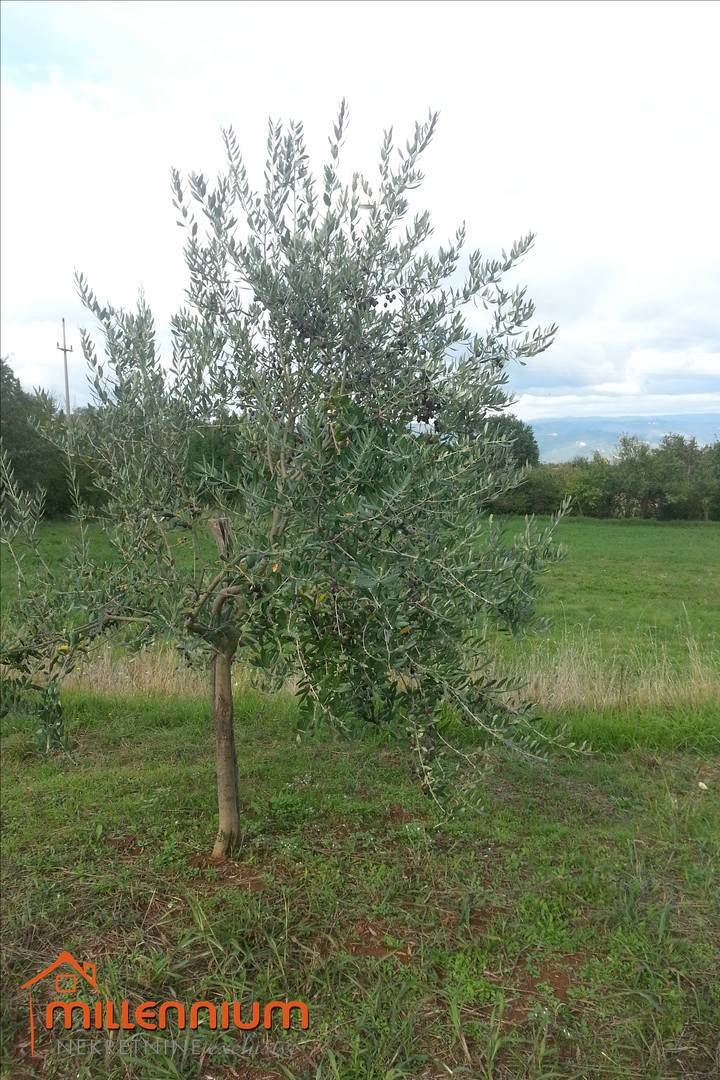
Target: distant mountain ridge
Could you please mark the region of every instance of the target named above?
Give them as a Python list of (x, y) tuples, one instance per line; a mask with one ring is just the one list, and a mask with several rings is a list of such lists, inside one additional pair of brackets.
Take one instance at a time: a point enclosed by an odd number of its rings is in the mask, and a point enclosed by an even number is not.
[(569, 417), (529, 421), (538, 442), (541, 462), (564, 462), (578, 456), (590, 456), (597, 450), (605, 456), (612, 454), (621, 435), (634, 435), (654, 446), (658, 445), (664, 435), (672, 433), (696, 438), (700, 444), (708, 444), (720, 438), (720, 414), (716, 413), (672, 415), (603, 417)]

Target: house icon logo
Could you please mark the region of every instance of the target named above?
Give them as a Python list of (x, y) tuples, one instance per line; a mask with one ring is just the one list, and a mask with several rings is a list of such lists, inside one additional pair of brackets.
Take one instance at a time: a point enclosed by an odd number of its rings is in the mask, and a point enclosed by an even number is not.
[(54, 961), (20, 986), (22, 990), (28, 990), (30, 1045), (31, 1056), (35, 1057), (35, 1020), (33, 1011), (32, 990), (39, 983), (54, 974), (54, 992), (60, 997), (77, 997), (78, 989), (85, 982), (93, 991), (97, 991), (96, 974), (96, 964), (88, 962), (79, 963), (69, 951), (62, 951)]

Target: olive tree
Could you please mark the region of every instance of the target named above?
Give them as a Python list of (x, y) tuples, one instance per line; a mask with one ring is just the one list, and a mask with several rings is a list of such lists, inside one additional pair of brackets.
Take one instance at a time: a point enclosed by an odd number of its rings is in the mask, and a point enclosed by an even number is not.
[[(96, 406), (85, 415), (83, 438), (93, 446), (94, 483), (106, 498), (101, 522), (118, 554), (114, 569), (95, 566), (94, 576), (122, 572), (122, 583), (92, 615), (95, 626), (134, 628), (141, 644), (161, 636), (208, 658), (216, 752), (219, 822), (213, 856), (224, 857), (239, 844), (240, 814), (231, 677), (234, 662), (294, 678), (303, 715), (316, 722), (389, 724), (410, 732), (424, 779), (437, 714), (448, 707), (485, 735), (531, 750), (538, 744), (528, 711), (508, 704), (508, 686), (492, 676), (489, 627), (517, 630), (531, 620), (538, 573), (555, 555), (551, 531), (532, 524), (509, 540), (489, 515), (488, 506), (523, 480), (508, 439), (492, 422), (507, 405), (508, 365), (527, 360), (550, 345), (555, 328), (531, 328), (534, 310), (523, 289), (503, 284), (534, 242), (528, 235), (493, 259), (464, 249), (465, 228), (433, 252), (430, 215), (409, 209), (422, 177), (419, 164), (437, 125), (432, 114), (399, 150), (389, 130), (381, 141), (378, 175), (343, 177), (339, 168), (348, 112), (342, 104), (320, 175), (311, 170), (302, 123), (269, 124), (263, 189), (252, 188), (233, 130), (223, 133), (228, 165), (212, 184), (201, 174), (172, 174), (174, 204), (186, 236), (187, 302), (171, 322), (172, 356), (161, 360), (152, 315), (143, 297), (132, 313), (101, 302), (82, 274), (77, 288), (97, 327), (82, 334)], [(197, 452), (198, 441), (233, 447), (233, 465)]]

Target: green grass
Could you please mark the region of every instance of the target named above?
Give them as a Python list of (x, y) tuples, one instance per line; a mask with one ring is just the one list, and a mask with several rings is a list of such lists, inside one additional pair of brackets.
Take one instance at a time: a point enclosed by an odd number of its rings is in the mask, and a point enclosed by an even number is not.
[(690, 636), (703, 644), (717, 648), (720, 643), (720, 524), (714, 523), (618, 521), (570, 518), (562, 522), (557, 535), (568, 551), (565, 560), (548, 571), (541, 612), (553, 621), (552, 634), (558, 640), (566, 630), (573, 632), (581, 629), (596, 633), (600, 647), (606, 650), (627, 648), (631, 643), (651, 639), (664, 644), (672, 654), (681, 655), (683, 641)]
[(567, 556), (543, 575), (538, 611), (549, 623), (549, 629), (516, 639), (497, 638), (497, 649), (502, 666), (525, 681), (529, 698), (538, 702), (546, 714), (561, 716), (586, 735), (591, 729), (595, 739), (627, 748), (647, 738), (646, 746), (680, 746), (676, 740), (702, 726), (715, 741), (720, 734), (720, 525), (711, 524), (610, 521), (570, 518), (563, 522), (557, 532)]
[[(50, 1077), (372, 1080), (616, 1078), (716, 1077), (719, 1073), (720, 969), (720, 706), (713, 696), (720, 648), (720, 526), (568, 520), (559, 530), (569, 557), (546, 576), (542, 610), (555, 620), (547, 635), (499, 645), (502, 662), (521, 667), (551, 701), (553, 681), (577, 676), (576, 696), (564, 688), (539, 722), (552, 730), (565, 721), (574, 737), (590, 739), (596, 753), (533, 766), (493, 750), (482, 751), (439, 807), (421, 794), (405, 750), (392, 743), (297, 737), (295, 704), (289, 695), (266, 697), (243, 690), (236, 704), (245, 835), (237, 863), (210, 869), (201, 858), (211, 847), (215, 808), (214, 770), (206, 703), (196, 696), (115, 696), (68, 689), (63, 696), (71, 734), (68, 752), (39, 757), (28, 717), (10, 716), (3, 720), (3, 1076), (36, 1076), (25, 1060), (26, 1012), (19, 984), (65, 948), (96, 963), (105, 996), (140, 1000), (299, 997), (311, 1006), (311, 1029), (255, 1042), (228, 1057), (228, 1040), (205, 1030), (202, 1060), (183, 1043), (173, 1055), (155, 1053), (146, 1040), (132, 1057), (69, 1057), (49, 1052), (42, 1075)], [(58, 559), (74, 527), (54, 522), (42, 530), (47, 557)], [(637, 688), (665, 678), (667, 693), (653, 700)], [(595, 690), (611, 684), (621, 707), (608, 706)], [(3, 584), (11, 595), (15, 575), (3, 559)]]
[(664, 751), (685, 750), (716, 755), (720, 752), (720, 702), (709, 701), (701, 704), (691, 705), (679, 704), (631, 707), (620, 710), (613, 708), (574, 708), (541, 717), (537, 725), (550, 733), (566, 729), (576, 743), (587, 742), (595, 752), (613, 753), (635, 750)]
[(47, 1077), (171, 1077), (412, 1078), (631, 1077), (714, 1076), (720, 1015), (717, 968), (720, 940), (717, 883), (720, 866), (720, 767), (696, 755), (640, 753), (559, 761), (541, 769), (493, 752), (485, 754), (442, 810), (420, 793), (403, 750), (389, 745), (296, 737), (291, 699), (245, 694), (238, 704), (239, 764), (246, 830), (238, 863), (215, 869), (195, 865), (211, 842), (215, 794), (206, 709), (200, 701), (98, 697), (75, 692), (66, 696), (73, 751), (38, 759), (23, 721), (8, 721), (4, 744), (3, 1033), (7, 1077), (29, 1076), (21, 1058), (27, 1019), (19, 984), (65, 948), (96, 963), (105, 994), (139, 1000), (299, 997), (310, 1005), (310, 1029), (255, 1042), (253, 1055), (222, 1057), (228, 1045), (210, 1031), (198, 1033), (214, 1051), (203, 1059), (138, 1052), (124, 1060), (61, 1057), (45, 1039)]

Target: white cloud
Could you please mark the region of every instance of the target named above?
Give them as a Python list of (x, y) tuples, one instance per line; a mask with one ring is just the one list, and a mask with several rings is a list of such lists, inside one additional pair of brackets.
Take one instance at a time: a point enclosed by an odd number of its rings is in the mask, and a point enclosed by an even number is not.
[(590, 393), (574, 394), (545, 394), (541, 395), (523, 394), (518, 397), (512, 411), (525, 421), (556, 418), (603, 416), (611, 417), (626, 416), (691, 415), (707, 413), (720, 413), (720, 392), (686, 393), (681, 396), (670, 394), (646, 394), (639, 397), (613, 397)]
[[(72, 270), (82, 267), (100, 295), (129, 304), (142, 284), (162, 326), (183, 296), (184, 270), (167, 177), (171, 165), (213, 173), (221, 163), (220, 125), (233, 122), (253, 175), (261, 179), (266, 116), (303, 118), (313, 152), (324, 156), (329, 125), (341, 96), (350, 99), (351, 123), (346, 155), (349, 168), (373, 166), (383, 127), (392, 123), (401, 137), (429, 105), (442, 111), (438, 135), (425, 164), (427, 180), (421, 199), (433, 211), (439, 243), (465, 218), (471, 241), (490, 253), (533, 228), (539, 242), (521, 271), (543, 321), (561, 324), (553, 349), (511, 376), (523, 409), (535, 415), (570, 415), (569, 409), (646, 412), (710, 411), (718, 372), (717, 285), (720, 280), (720, 218), (715, 209), (720, 177), (720, 90), (715, 53), (720, 7), (688, 4), (351, 4), (11, 4), (5, 4), (2, 160), (4, 352), (12, 353), (22, 380), (62, 388), (61, 358), (54, 348), (61, 316), (66, 315), (72, 342), (78, 347), (76, 327), (86, 320), (73, 293)], [(664, 393), (658, 380), (693, 376), (686, 392)], [(77, 361), (72, 370), (74, 393), (82, 399), (85, 385)], [(700, 402), (696, 383), (705, 378), (708, 392)], [(458, 57), (458, 42), (468, 43), (469, 59)]]
[(659, 349), (643, 349), (633, 350), (627, 362), (628, 371), (639, 377), (650, 375), (673, 375), (720, 376), (720, 351), (707, 351), (697, 348), (688, 348), (681, 351), (665, 352)]

